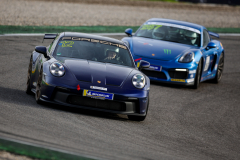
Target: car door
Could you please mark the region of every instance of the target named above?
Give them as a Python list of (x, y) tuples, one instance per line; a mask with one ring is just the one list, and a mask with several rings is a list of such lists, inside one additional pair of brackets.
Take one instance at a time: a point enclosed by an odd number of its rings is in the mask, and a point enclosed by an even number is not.
[(215, 55), (217, 54), (217, 48), (209, 48), (208, 45), (210, 41), (211, 43), (211, 39), (209, 35), (207, 30), (204, 30), (203, 33), (203, 46), (202, 50), (204, 62), (203, 63), (202, 73), (202, 77), (205, 77), (209, 75), (212, 71), (214, 67), (215, 61), (216, 63), (216, 59)]

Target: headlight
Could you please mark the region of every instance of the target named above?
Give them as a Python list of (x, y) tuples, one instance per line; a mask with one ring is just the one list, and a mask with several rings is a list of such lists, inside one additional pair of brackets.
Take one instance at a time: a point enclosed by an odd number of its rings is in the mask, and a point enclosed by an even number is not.
[(53, 62), (50, 66), (50, 71), (52, 75), (57, 76), (63, 76), (65, 72), (64, 66), (60, 63), (56, 62)]
[(186, 62), (191, 62), (194, 58), (195, 55), (194, 52), (188, 52), (184, 54), (183, 54), (181, 58), (180, 57), (179, 62), (188, 63)]
[(145, 77), (141, 74), (137, 74), (133, 76), (132, 81), (133, 85), (137, 88), (142, 89), (145, 85)]

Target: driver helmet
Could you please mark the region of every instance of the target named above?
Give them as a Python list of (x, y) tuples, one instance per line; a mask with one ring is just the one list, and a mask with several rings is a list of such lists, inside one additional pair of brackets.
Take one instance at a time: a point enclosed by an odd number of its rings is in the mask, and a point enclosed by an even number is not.
[[(118, 56), (118, 52), (115, 51), (117, 50), (111, 49), (107, 49), (106, 52), (106, 57), (110, 56), (108, 55), (110, 54), (114, 54), (111, 56), (113, 56), (116, 58)], [(115, 53), (115, 56), (114, 55)]]
[(185, 35), (186, 39), (192, 44), (196, 44), (195, 43), (197, 39), (197, 33), (191, 31), (187, 31)]
[(159, 28), (157, 28), (153, 30), (152, 35), (154, 39), (158, 39), (159, 40), (164, 39), (165, 35), (165, 30), (161, 27)]

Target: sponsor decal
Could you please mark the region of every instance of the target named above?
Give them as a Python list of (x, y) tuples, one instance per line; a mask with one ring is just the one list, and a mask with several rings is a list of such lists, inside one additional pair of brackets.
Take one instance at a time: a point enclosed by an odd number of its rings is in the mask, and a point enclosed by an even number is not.
[(196, 70), (189, 70), (189, 74), (193, 74), (196, 73)]
[(152, 65), (151, 64), (149, 68), (145, 68), (145, 70), (150, 70), (161, 71), (162, 70), (162, 66)]
[(88, 90), (84, 89), (83, 96), (85, 96), (98, 99), (104, 99), (113, 100), (114, 94), (110, 93), (99, 92), (97, 91)]
[(139, 58), (134, 60), (135, 62), (141, 60), (143, 58)]
[(221, 42), (220, 43), (220, 44), (222, 48), (223, 50), (224, 48)]
[(78, 83), (77, 88), (78, 92), (80, 89), (80, 85)]
[(140, 64), (140, 62), (137, 63), (137, 68), (139, 68)]
[(167, 54), (171, 54), (171, 50), (167, 49), (164, 49), (164, 53)]
[(202, 80), (204, 80), (208, 78), (216, 76), (214, 75), (216, 74), (211, 74), (209, 75), (208, 75), (202, 78)]
[(139, 41), (138, 42), (143, 44), (144, 45), (148, 45), (153, 46), (153, 45), (145, 42)]
[(172, 27), (179, 28), (191, 31), (195, 32), (199, 34), (200, 34), (200, 31), (196, 29), (189, 27), (180, 25), (167, 23), (155, 22), (150, 22), (146, 23), (150, 25), (151, 23), (153, 25), (154, 24), (155, 25), (168, 26)]
[(215, 64), (215, 70), (217, 70), (217, 64)]
[(206, 59), (205, 68), (204, 66), (204, 71), (207, 71), (209, 67), (210, 62), (209, 64), (210, 60), (210, 56), (207, 56)]
[(59, 44), (63, 44), (60, 46), (65, 47), (73, 47), (71, 46), (75, 43), (72, 41), (63, 41)]
[[(127, 47), (124, 45), (110, 42), (106, 41), (99, 40), (86, 38), (76, 37), (63, 37), (62, 40), (69, 39), (67, 40), (82, 41), (86, 41), (94, 43), (99, 43), (109, 45), (115, 46), (123, 49), (127, 50)], [(59, 45), (63, 47), (73, 47), (71, 46), (75, 43), (72, 41), (63, 41), (58, 44)]]
[(171, 81), (180, 82), (186, 82), (186, 80), (184, 79), (171, 79)]
[(95, 86), (90, 86), (91, 89), (95, 89), (107, 91), (107, 88)]
[(157, 25), (153, 24), (145, 24), (145, 26), (144, 24), (140, 30), (151, 30), (156, 29), (162, 27), (162, 25), (155, 24)]

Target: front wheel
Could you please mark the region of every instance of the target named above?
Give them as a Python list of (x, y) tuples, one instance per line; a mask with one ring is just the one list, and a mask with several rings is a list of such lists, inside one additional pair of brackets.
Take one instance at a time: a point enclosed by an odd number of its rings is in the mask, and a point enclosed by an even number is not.
[(31, 87), (31, 79), (32, 65), (32, 58), (31, 56), (29, 64), (28, 71), (27, 81), (26, 90), (25, 90), (27, 94), (32, 94)]
[(128, 115), (128, 119), (132, 120), (133, 121), (144, 121), (147, 115), (149, 104), (149, 96), (148, 98), (147, 107), (145, 116), (138, 116), (132, 115)]
[(224, 61), (223, 52), (220, 57), (218, 66), (216, 75), (214, 79), (213, 80), (214, 83), (219, 83), (222, 78), (222, 75), (224, 67)]
[(40, 100), (41, 94), (42, 80), (43, 71), (42, 68), (41, 68), (38, 79), (36, 88), (35, 99), (38, 104), (41, 104), (43, 102)]
[(197, 69), (197, 70), (194, 82), (193, 88), (196, 89), (199, 87), (201, 75), (202, 65), (202, 58), (199, 62)]

